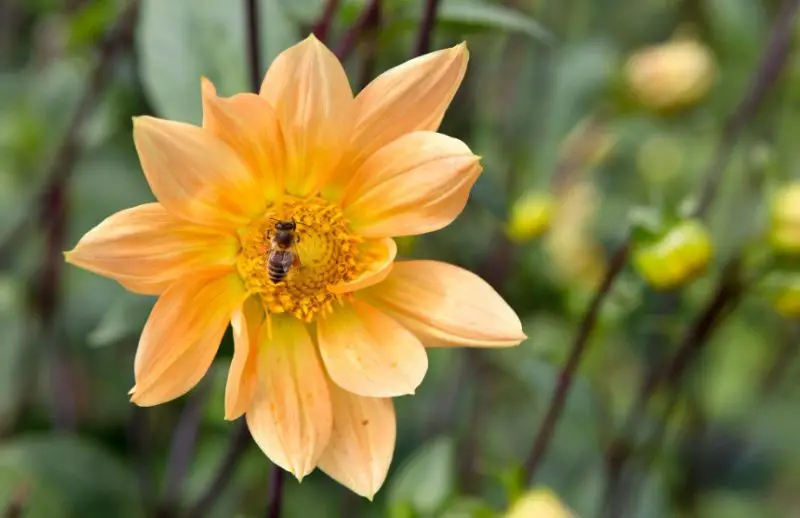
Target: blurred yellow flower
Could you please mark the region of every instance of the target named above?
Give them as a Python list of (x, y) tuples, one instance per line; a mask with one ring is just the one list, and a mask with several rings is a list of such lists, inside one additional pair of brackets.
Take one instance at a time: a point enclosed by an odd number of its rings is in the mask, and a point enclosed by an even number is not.
[(701, 42), (691, 39), (682, 38), (642, 49), (632, 55), (626, 64), (624, 73), (628, 85), (635, 97), (645, 106), (654, 110), (664, 110), (680, 108), (695, 104), (709, 92), (714, 83), (716, 75), (716, 62), (709, 48)]
[(712, 242), (707, 229), (703, 223), (698, 220), (686, 220), (673, 227), (663, 236), (653, 243), (638, 247), (633, 252), (633, 264), (643, 278), (648, 284), (657, 289), (671, 289), (688, 283), (704, 272), (711, 259), (713, 252)]
[(789, 318), (795, 318), (800, 317), (800, 275), (797, 275), (788, 282), (782, 288), (775, 296), (773, 300), (773, 306), (778, 313)]
[(197, 384), (210, 367), (228, 324), (232, 324), (235, 349), (226, 386), (225, 417), (233, 420), (244, 414), (255, 441), (271, 460), (301, 479), (317, 466), (356, 493), (371, 498), (384, 481), (395, 446), (395, 415), (391, 397), (414, 393), (428, 367), (425, 346), (513, 346), (525, 338), (518, 316), (488, 284), (468, 271), (436, 261), (394, 262), (397, 248), (392, 237), (426, 233), (445, 227), (459, 215), (481, 170), (479, 160), (463, 142), (435, 132), (464, 75), (469, 55), (464, 44), (417, 58), (382, 74), (354, 98), (342, 65), (322, 43), (312, 36), (278, 56), (267, 72), (259, 94), (244, 93), (221, 99), (207, 79), (202, 84), (204, 118), (202, 127), (148, 117), (135, 118), (133, 136), (146, 179), (158, 201), (118, 212), (87, 233), (66, 257), (70, 263), (114, 279), (131, 291), (159, 296), (141, 336), (135, 360), (132, 402), (142, 406), (156, 405), (181, 396)]
[(777, 251), (789, 254), (800, 254), (800, 182), (795, 182), (781, 188), (775, 195), (770, 206), (770, 242)]
[(526, 194), (521, 197), (513, 204), (506, 230), (510, 239), (516, 242), (523, 242), (543, 234), (549, 228), (555, 206), (555, 202), (551, 194), (533, 191)]
[(559, 499), (555, 494), (548, 490), (542, 489), (539, 489), (528, 492), (519, 498), (505, 515), (504, 518), (575, 518), (575, 516)]
[(759, 290), (763, 293), (777, 313), (788, 318), (795, 318), (800, 317), (800, 273), (795, 265), (794, 267), (773, 269), (764, 275), (759, 281), (758, 286)]

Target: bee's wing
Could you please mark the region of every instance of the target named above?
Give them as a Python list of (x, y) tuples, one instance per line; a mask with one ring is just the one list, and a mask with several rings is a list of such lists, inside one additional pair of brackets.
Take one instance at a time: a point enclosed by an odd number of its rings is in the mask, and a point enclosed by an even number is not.
[(295, 255), (291, 250), (280, 251), (279, 261), (280, 259), (280, 264), (284, 271), (288, 271), (293, 264), (295, 260)]

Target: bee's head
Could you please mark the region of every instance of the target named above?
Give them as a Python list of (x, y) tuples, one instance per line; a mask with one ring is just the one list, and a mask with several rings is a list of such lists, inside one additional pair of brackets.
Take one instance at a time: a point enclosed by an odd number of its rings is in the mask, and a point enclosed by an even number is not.
[(278, 221), (275, 225), (275, 229), (279, 231), (294, 231), (296, 228), (296, 224), (294, 220), (288, 220), (286, 221)]

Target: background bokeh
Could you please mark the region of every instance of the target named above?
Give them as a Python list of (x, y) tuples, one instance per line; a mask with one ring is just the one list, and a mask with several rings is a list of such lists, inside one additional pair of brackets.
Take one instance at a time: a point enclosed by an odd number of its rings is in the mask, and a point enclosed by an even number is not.
[[(432, 50), (467, 40), (472, 55), (467, 75), (441, 130), (468, 142), (486, 168), (463, 215), (447, 229), (399, 244), (402, 256), (433, 258), (465, 266), (494, 284), (520, 315), (529, 339), (516, 348), (497, 350), (431, 350), (429, 373), (416, 395), (397, 399), (399, 441), (387, 483), (371, 504), (316, 472), (302, 483), (286, 480), (283, 516), (484, 518), (504, 515), (529, 488), (546, 489), (579, 517), (598, 517), (610, 485), (619, 508), (610, 516), (720, 518), (800, 517), (800, 371), (796, 357), (800, 339), (789, 309), (776, 303), (775, 291), (748, 284), (738, 305), (715, 322), (681, 378), (659, 389), (632, 430), (624, 422), (644, 376), (665, 362), (715, 292), (725, 264), (739, 257), (743, 268), (767, 268), (768, 201), (800, 168), (800, 54), (791, 53), (776, 84), (736, 128), (735, 145), (719, 150), (723, 130), (758, 75), (758, 64), (780, 12), (778, 0), (441, 0), (432, 34)], [(265, 517), (271, 465), (238, 424), (222, 420), (224, 381), (233, 346), (227, 335), (210, 376), (190, 395), (163, 406), (139, 410), (128, 402), (135, 346), (153, 299), (128, 293), (116, 283), (64, 264), (61, 252), (111, 212), (152, 200), (132, 146), (131, 115), (148, 114), (199, 123), (201, 75), (208, 76), (223, 96), (250, 89), (244, 0), (145, 0), (130, 12), (118, 0), (0, 0), (0, 515), (4, 517)], [(520, 475), (585, 312), (614, 250), (633, 221), (644, 244), (690, 208), (717, 153), (730, 159), (718, 182), (707, 222), (713, 252), (704, 273), (681, 278), (682, 288), (654, 292), (632, 266), (625, 266), (603, 302), (564, 408), (532, 483)], [(370, 0), (335, 1), (325, 39), (333, 50), (355, 37), (344, 62), (355, 90), (382, 71), (414, 56), (425, 1), (387, 0), (358, 35), (352, 29)], [(260, 0), (262, 67), (323, 22), (326, 0)], [(683, 255), (657, 254), (648, 272), (673, 271), (694, 257), (704, 263), (703, 242)], [(547, 503), (531, 517), (560, 518), (567, 511)], [(627, 460), (620, 466), (610, 444), (621, 445)]]

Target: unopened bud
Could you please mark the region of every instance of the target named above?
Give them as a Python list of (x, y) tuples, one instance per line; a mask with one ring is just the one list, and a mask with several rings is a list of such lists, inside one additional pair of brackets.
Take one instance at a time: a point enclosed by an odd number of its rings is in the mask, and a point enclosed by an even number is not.
[(714, 57), (708, 47), (699, 41), (688, 39), (679, 39), (643, 49), (631, 56), (625, 67), (626, 80), (633, 94), (644, 106), (657, 111), (681, 108), (695, 104), (707, 94), (713, 85), (716, 74), (716, 65)]
[(770, 243), (775, 250), (781, 253), (793, 255), (800, 255), (800, 182), (796, 182), (782, 188), (775, 194), (770, 207)]
[(653, 242), (635, 247), (633, 258), (633, 263), (638, 272), (649, 285), (657, 289), (670, 289), (687, 284), (704, 272), (711, 259), (713, 250), (709, 234), (705, 226), (699, 220), (686, 220), (669, 229), (665, 234)]
[(770, 302), (775, 311), (783, 316), (791, 318), (796, 318), (800, 317), (800, 272), (797, 268), (797, 264), (787, 268), (785, 267), (774, 270), (763, 277), (759, 283), (758, 289)]
[(510, 239), (516, 242), (523, 242), (539, 236), (548, 230), (552, 220), (555, 204), (553, 197), (549, 194), (540, 192), (529, 192), (516, 201), (512, 207), (507, 229), (507, 233)]
[(505, 516), (505, 518), (574, 518), (573, 514), (559, 499), (555, 494), (550, 491), (541, 489), (536, 489), (525, 494), (516, 501), (510, 510)]
[(800, 277), (794, 279), (793, 283), (787, 285), (783, 290), (778, 293), (773, 301), (773, 306), (777, 312), (786, 317), (795, 318), (800, 317)]

